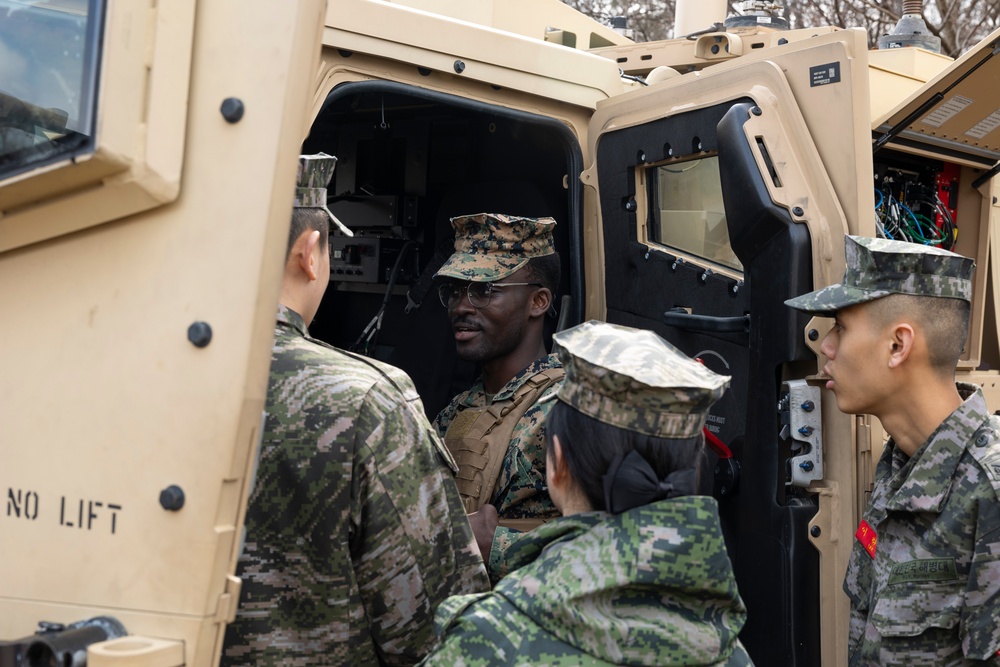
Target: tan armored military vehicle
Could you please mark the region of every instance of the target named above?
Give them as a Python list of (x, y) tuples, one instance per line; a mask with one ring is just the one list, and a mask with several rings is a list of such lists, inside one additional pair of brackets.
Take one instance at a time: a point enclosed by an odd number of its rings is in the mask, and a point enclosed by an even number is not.
[(395, 363), (411, 373), (432, 415), (476, 373), (458, 362), (430, 277), (450, 250), (449, 216), (485, 211), (554, 216), (564, 271), (556, 328), (591, 318), (652, 329), (734, 381), (709, 424), (718, 439), (715, 491), (749, 620), (741, 638), (758, 665), (845, 665), (847, 602), (839, 586), (883, 436), (876, 422), (842, 415), (819, 379), (818, 344), (830, 323), (789, 311), (782, 300), (842, 277), (844, 233), (887, 235), (943, 245), (978, 260), (972, 326), (959, 372), (999, 406), (998, 366), (996, 279), (989, 252), (997, 237), (994, 175), (1000, 160), (997, 34), (955, 61), (914, 46), (869, 51), (863, 30), (787, 30), (769, 3), (750, 3), (744, 15), (726, 20), (723, 1), (681, 4), (674, 40), (640, 45), (552, 0), (319, 0), (257, 1), (0, 0), (0, 550), (0, 664), (212, 665), (239, 598), (235, 564), (263, 409), (271, 337), (298, 153), (323, 151), (339, 158), (329, 205), (355, 233), (331, 238), (332, 284), (311, 331), (320, 338)]

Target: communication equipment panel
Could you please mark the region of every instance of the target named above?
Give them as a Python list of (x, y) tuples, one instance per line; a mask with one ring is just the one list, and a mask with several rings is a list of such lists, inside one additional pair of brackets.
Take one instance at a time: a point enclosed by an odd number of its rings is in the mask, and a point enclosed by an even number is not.
[(390, 282), (394, 268), (398, 265), (396, 284), (410, 284), (419, 274), (416, 243), (396, 238), (368, 237), (357, 237), (351, 238), (335, 236), (330, 238), (331, 262), (330, 280), (335, 281), (386, 284)]

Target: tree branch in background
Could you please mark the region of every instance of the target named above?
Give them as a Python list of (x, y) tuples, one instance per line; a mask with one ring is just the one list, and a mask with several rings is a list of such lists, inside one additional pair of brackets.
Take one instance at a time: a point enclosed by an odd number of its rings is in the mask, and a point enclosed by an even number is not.
[[(792, 29), (829, 25), (832, 21), (838, 27), (862, 27), (867, 31), (869, 46), (875, 49), (879, 37), (892, 31), (902, 14), (903, 0), (818, 0), (809, 2), (785, 0), (785, 14)], [(924, 0), (924, 17), (930, 31), (942, 39), (942, 53), (955, 58), (1000, 26), (1000, 0)], [(676, 5), (676, 0), (564, 0), (566, 4), (604, 23), (609, 23), (613, 16), (626, 16), (637, 41), (654, 41), (672, 37)], [(729, 12), (735, 14), (734, 3), (728, 2)]]

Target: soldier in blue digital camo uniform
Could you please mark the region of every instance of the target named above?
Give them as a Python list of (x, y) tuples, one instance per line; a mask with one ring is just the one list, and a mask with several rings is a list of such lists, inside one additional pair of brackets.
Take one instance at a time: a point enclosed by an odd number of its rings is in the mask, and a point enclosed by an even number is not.
[(736, 637), (747, 619), (723, 540), (715, 499), (694, 494), (704, 445), (702, 433), (708, 409), (725, 391), (730, 381), (690, 359), (653, 333), (593, 321), (555, 335), (556, 347), (567, 373), (548, 418), (548, 480), (550, 493), (563, 516), (525, 534), (510, 549), (511, 572), (490, 593), (452, 597), (438, 608), (435, 624), (441, 639), (422, 665), (477, 667), (500, 665), (587, 665), (740, 666), (753, 664)]
[(560, 263), (552, 235), (556, 221), (486, 213), (454, 217), (455, 251), (435, 276), (442, 279), (438, 292), (453, 327), (458, 357), (481, 364), (482, 376), (471, 389), (455, 397), (437, 417), (434, 423), (460, 467), (456, 480), (492, 581), (497, 581), (506, 572), (505, 555), (509, 546), (521, 533), (559, 515), (547, 492), (545, 480), (545, 417), (551, 404), (542, 399), (554, 395), (564, 374), (557, 356), (547, 353), (544, 342), (544, 318), (550, 310), (560, 279)]
[(824, 369), (841, 412), (877, 416), (890, 438), (877, 465), (874, 490), (855, 537), (844, 586), (851, 600), (850, 665), (903, 665), (907, 667), (977, 665), (1000, 665), (1000, 478), (1000, 420), (992, 415), (978, 386), (955, 382), (955, 368), (967, 337), (974, 261), (944, 250), (897, 241), (848, 236), (846, 240), (847, 269), (843, 282), (788, 301), (788, 305), (806, 312), (835, 317), (835, 325), (820, 346), (828, 361)]
[(222, 665), (400, 665), (416, 663), (433, 644), (433, 609), (449, 595), (488, 590), (488, 579), (452, 477), (451, 461), (424, 416), (422, 406), (408, 377), (396, 368), (336, 349), (309, 337), (306, 323), (314, 317), (330, 277), (325, 186), (333, 173), (334, 159), (321, 154), (302, 157), (277, 321), (260, 460), (246, 518), (246, 543), (237, 569), (244, 582), (236, 620), (226, 631)]

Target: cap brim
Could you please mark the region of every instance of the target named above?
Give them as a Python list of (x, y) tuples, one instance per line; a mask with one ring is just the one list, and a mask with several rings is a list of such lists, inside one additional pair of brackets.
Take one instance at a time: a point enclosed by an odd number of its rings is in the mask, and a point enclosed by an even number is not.
[(475, 255), (463, 253), (453, 253), (440, 269), (436, 272), (435, 277), (447, 277), (472, 282), (493, 282), (510, 276), (528, 263), (528, 259), (512, 260), (507, 261), (497, 258), (486, 258), (481, 255)]
[(887, 296), (893, 292), (882, 290), (863, 290), (839, 284), (835, 284), (785, 301), (786, 306), (811, 314), (830, 315), (843, 308), (850, 306), (875, 300)]

